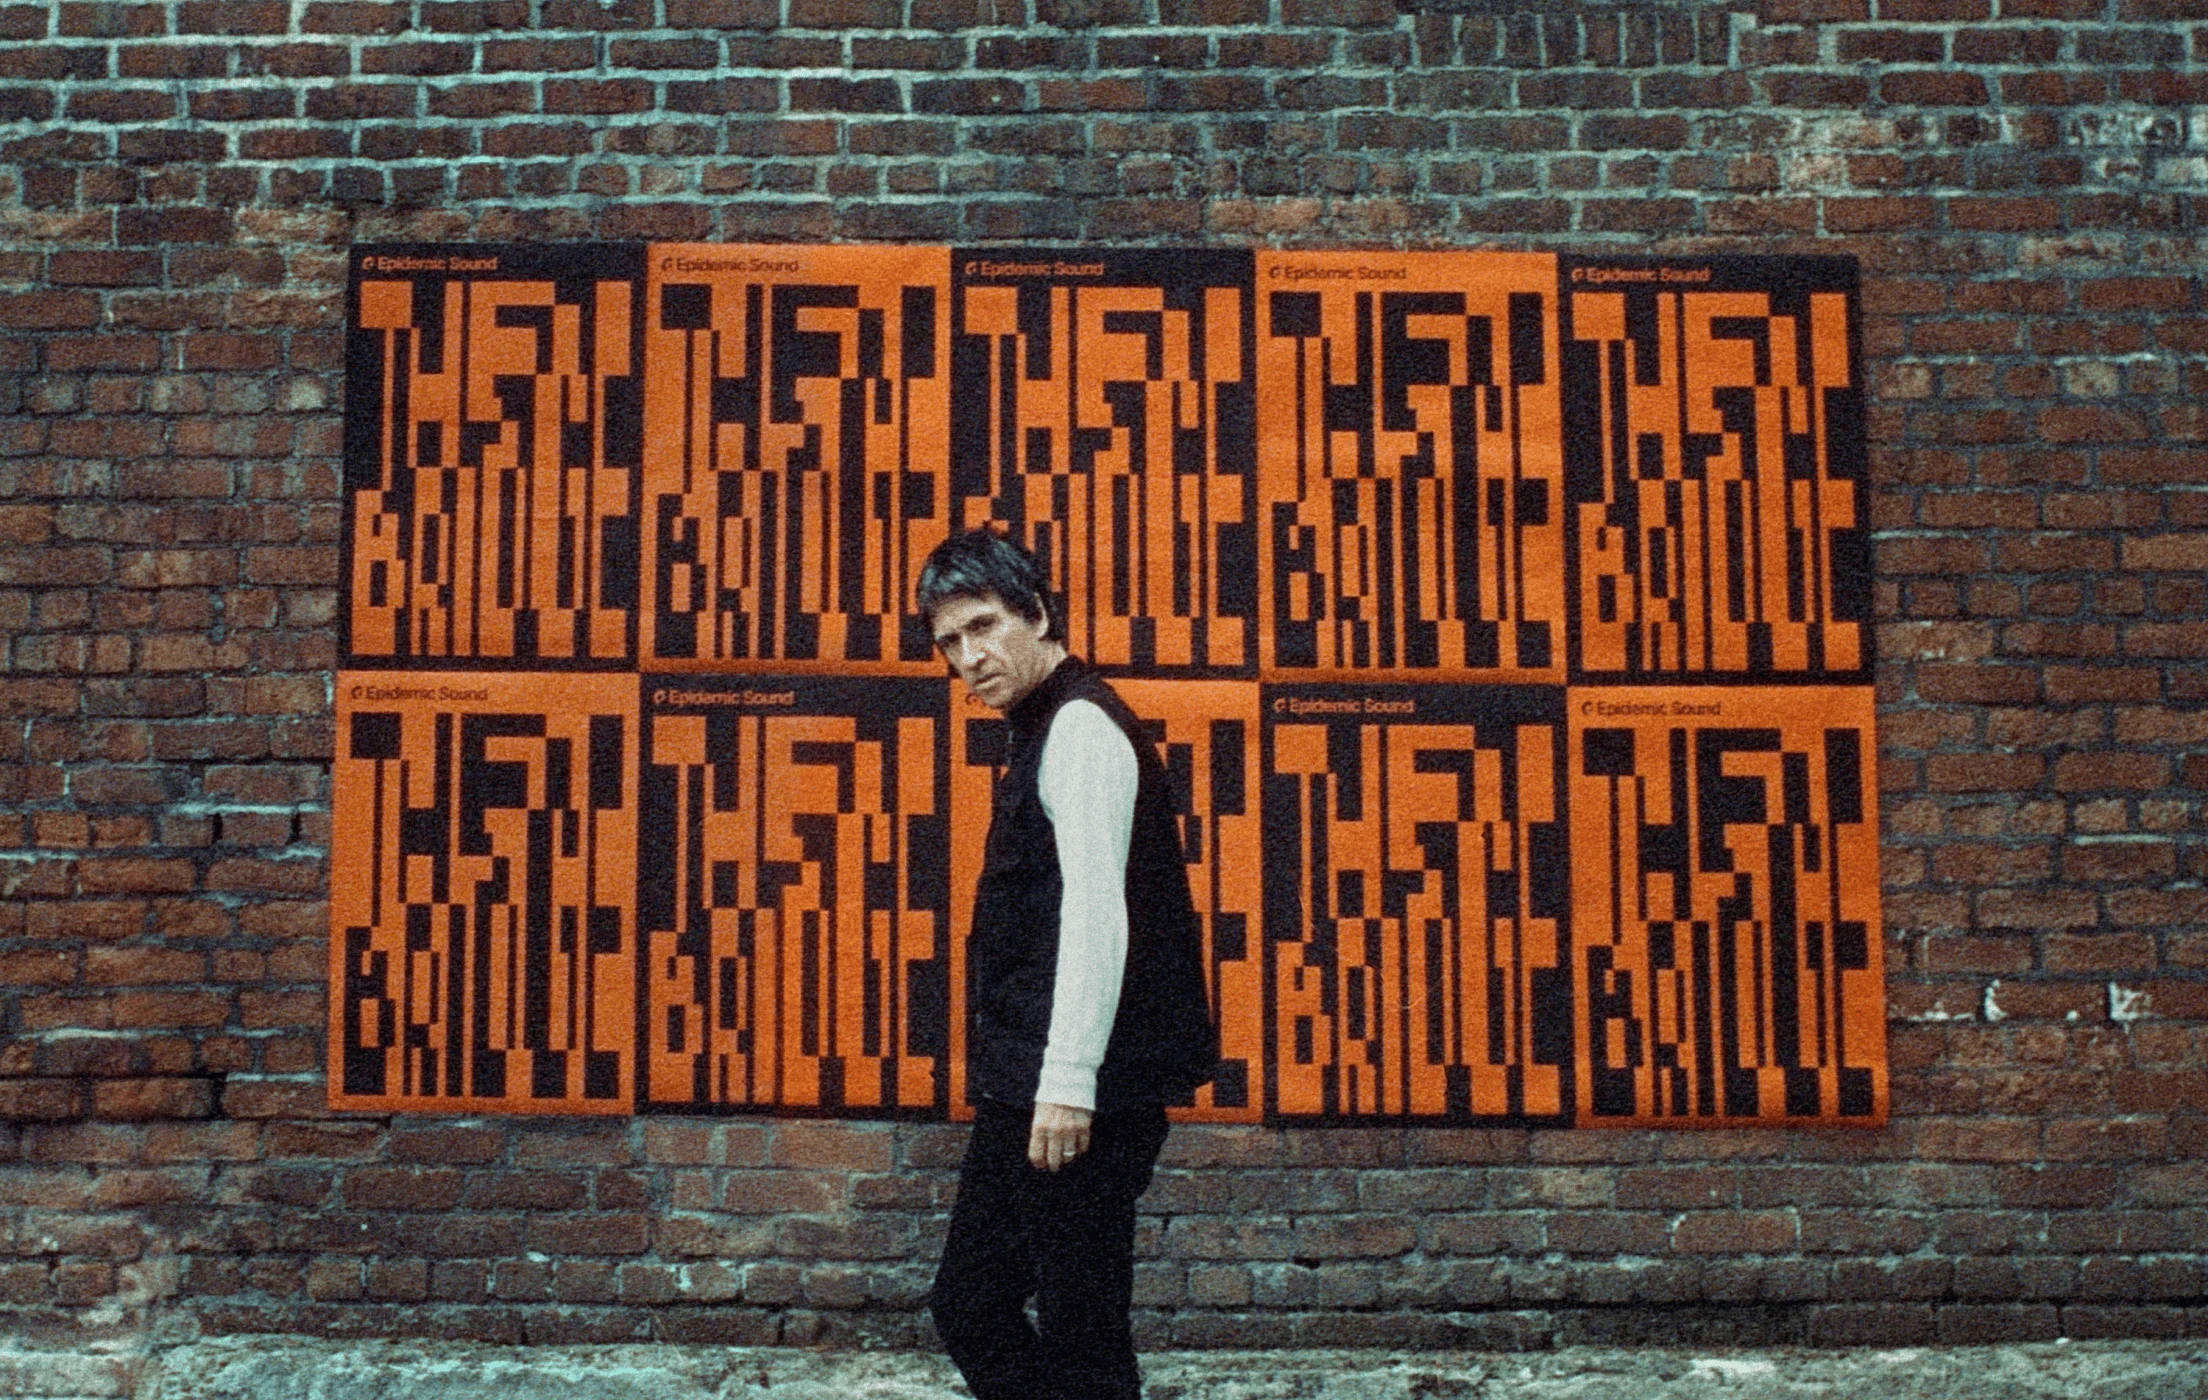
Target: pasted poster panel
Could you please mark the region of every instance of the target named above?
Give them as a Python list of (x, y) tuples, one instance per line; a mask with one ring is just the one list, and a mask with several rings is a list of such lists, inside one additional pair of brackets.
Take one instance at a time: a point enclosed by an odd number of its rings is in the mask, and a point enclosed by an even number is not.
[(354, 249), (351, 259), (343, 484), (345, 558), (340, 614), (341, 650), (347, 666), (469, 665), (520, 670), (633, 666), (638, 604), (637, 470), (643, 437), (639, 246), (537, 247), (500, 245), (475, 248), (389, 247)]
[(955, 527), (994, 525), (1022, 540), (1045, 561), (1066, 608), (1071, 649), (1099, 665), (1141, 675), (1253, 675), (1257, 658), (1255, 384), (1250, 253), (1230, 250), (1090, 251), (953, 250), (951, 453)]
[(1579, 1006), (1576, 1017), (1582, 1123), (1682, 1124), (1883, 1121), (1887, 1099), (1872, 693), (1868, 687), (1575, 689), (1571, 693), (1571, 823)]
[[(1255, 1122), (1263, 1117), (1268, 1079), (1259, 922), (1261, 917), (1263, 853), (1258, 686), (1253, 682), (1161, 681), (1120, 681), (1115, 688), (1143, 722), (1171, 784), (1193, 901), (1199, 918), (1209, 994), (1221, 1026), (1222, 1060), (1214, 1082), (1197, 1090), (1193, 1102), (1170, 1108), (1178, 1120)], [(992, 788), (1007, 764), (1007, 724), (952, 686), (959, 718), (954, 730), (952, 870), (953, 928), (967, 929), (986, 844)], [(963, 1048), (970, 996), (962, 938), (952, 942), (951, 1009)], [(969, 1117), (962, 1049), (951, 1067), (957, 1116)]]
[(636, 679), (626, 675), (562, 677), (555, 689), (533, 675), (358, 671), (339, 673), (333, 826), (331, 1044), (331, 1101), (334, 1107), (388, 1111), (627, 1113), (633, 1106)]
[(1268, 252), (1259, 255), (1260, 521), (1261, 662), (1269, 679), (1348, 677), (1431, 680), (1562, 680), (1564, 672), (1565, 575), (1556, 260), (1548, 255)]
[(645, 1062), (640, 1107), (685, 1111), (768, 1110), (877, 1117), (943, 1115), (950, 1105), (949, 1062), (960, 1056), (948, 1015), (948, 687), (943, 681), (681, 674), (647, 676), (639, 827), (641, 979), (637, 1034)]
[(358, 247), (349, 254), (329, 1066), (331, 1103), (343, 1108), (966, 1117), (967, 925), (1006, 734), (949, 679), (912, 602), (925, 555), (956, 529), (1003, 528), (1045, 559), (1070, 647), (1111, 677), (1146, 724), (1171, 777), (1224, 1047), (1220, 1076), (1176, 1115), (1215, 1121), (1690, 1125), (1882, 1122), (1887, 1108), (1876, 837), (1864, 385), (1856, 267), (1837, 258), (1634, 259), (1507, 253), (594, 244)]
[(1841, 259), (1721, 259), (1703, 263), (1564, 260), (1565, 428), (1576, 680), (1869, 680), (1870, 600), (1865, 432), (1854, 262)]
[(659, 245), (652, 248), (644, 322), (647, 372), (644, 480), (646, 667), (941, 674), (911, 602), (921, 562), (948, 531), (951, 503), (947, 453), (949, 256), (944, 248)]
[(1573, 1112), (1568, 846), (1563, 805), (1565, 736), (1559, 687), (1266, 686), (1264, 800), (1268, 1034), (1276, 1086), (1271, 1115), (1281, 1120), (1569, 1123)]
[(1115, 687), (1144, 724), (1166, 770), (1180, 823), (1183, 856), (1199, 920), (1210, 1001), (1220, 1022), (1222, 1058), (1214, 1082), (1199, 1089), (1192, 1105), (1172, 1110), (1175, 1116), (1204, 1121), (1259, 1121), (1266, 1097), (1261, 940), (1263, 847), (1260, 760), (1259, 688), (1254, 682), (1130, 681)]

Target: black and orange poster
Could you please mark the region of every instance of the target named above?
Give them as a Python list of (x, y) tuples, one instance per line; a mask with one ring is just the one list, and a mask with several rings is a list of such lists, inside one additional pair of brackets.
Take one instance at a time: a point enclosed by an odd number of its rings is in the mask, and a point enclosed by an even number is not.
[(950, 680), (911, 604), (921, 562), (950, 533), (988, 524), (1045, 560), (1072, 640), (1145, 718), (1174, 783), (1224, 1058), (1181, 1119), (1323, 1125), (1728, 1126), (1883, 1122), (1887, 1109), (1860, 315), (1853, 262), (1829, 258), (1603, 259), (1505, 253), (625, 245), (368, 246), (352, 250), (329, 1032), (332, 1106), (377, 1111), (967, 1117), (965, 931), (1005, 737), (1001, 720)]

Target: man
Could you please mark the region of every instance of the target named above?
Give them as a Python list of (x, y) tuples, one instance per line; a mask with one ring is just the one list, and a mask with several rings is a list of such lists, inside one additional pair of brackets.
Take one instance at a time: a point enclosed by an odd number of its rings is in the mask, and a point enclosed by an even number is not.
[(1006, 769), (998, 783), (968, 944), (973, 1006), (967, 1080), (977, 1113), (931, 1305), (937, 1329), (977, 1400), (1138, 1400), (1141, 1385), (1130, 1326), (1134, 1214), (1168, 1130), (1164, 1107), (1211, 1078), (1219, 1043), (1206, 996), (1199, 937), (1165, 771), (1135, 716), (1093, 670), (1069, 653), (1043, 568), (1032, 555), (998, 534), (981, 529), (946, 540), (925, 562), (917, 597), (938, 648), (968, 690), (1010, 721)]

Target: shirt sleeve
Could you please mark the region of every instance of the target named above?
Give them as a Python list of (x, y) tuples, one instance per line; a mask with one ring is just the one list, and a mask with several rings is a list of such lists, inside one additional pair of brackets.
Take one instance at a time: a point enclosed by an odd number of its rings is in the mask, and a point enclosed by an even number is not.
[(1138, 780), (1136, 757), (1129, 739), (1096, 704), (1076, 699), (1057, 710), (1045, 741), (1038, 778), (1041, 803), (1052, 824), (1063, 887), (1051, 1020), (1036, 1100), (1094, 1110), (1097, 1073), (1106, 1051), (1121, 992), (1129, 935), (1125, 882)]

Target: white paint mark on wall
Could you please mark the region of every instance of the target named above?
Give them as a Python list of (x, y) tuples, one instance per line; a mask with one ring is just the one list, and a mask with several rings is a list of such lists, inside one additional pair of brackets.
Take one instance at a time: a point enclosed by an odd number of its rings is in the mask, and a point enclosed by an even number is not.
[(1714, 1379), (1726, 1384), (1740, 1384), (1752, 1378), (1777, 1375), (1776, 1363), (1769, 1360), (1749, 1358), (1695, 1358), (1690, 1364), (1690, 1377)]
[(1975, 1019), (1971, 1010), (1955, 1011), (1949, 1010), (1944, 997), (1936, 998), (1931, 1007), (1908, 1018), (1913, 1021), (1922, 1022), (1943, 1022)]
[(2112, 981), (2108, 984), (2109, 1006), (2109, 1016), (2112, 1021), (2126, 1023), (2142, 1020), (2152, 1015), (2152, 995), (2144, 989), (2126, 988)]

